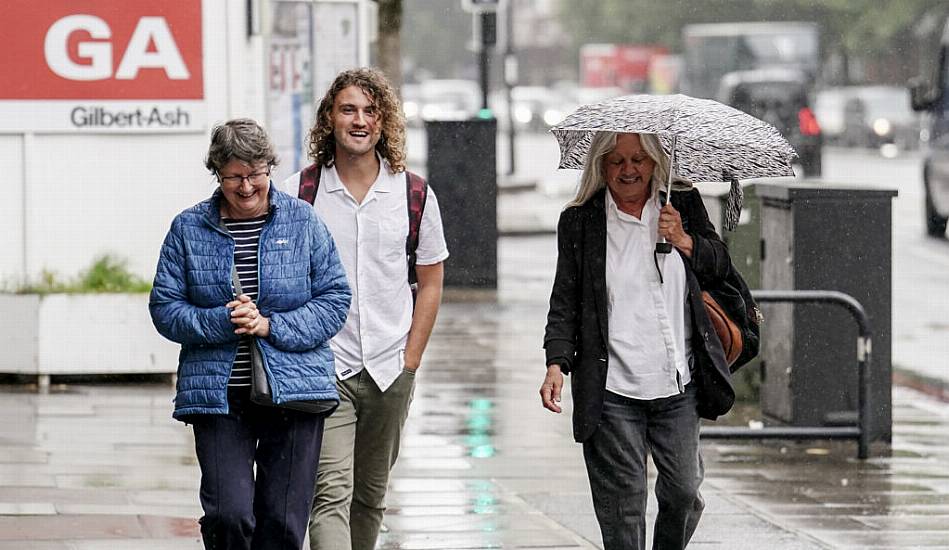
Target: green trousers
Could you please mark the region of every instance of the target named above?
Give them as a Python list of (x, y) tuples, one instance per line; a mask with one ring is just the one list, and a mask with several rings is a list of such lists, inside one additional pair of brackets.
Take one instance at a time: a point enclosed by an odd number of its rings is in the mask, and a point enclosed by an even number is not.
[(310, 550), (374, 550), (386, 507), (385, 500), (390, 473), (399, 453), (402, 431), (414, 392), (415, 374), (404, 371), (384, 393), (380, 390), (367, 371), (337, 383), (341, 403), (333, 415), (326, 419), (309, 527)]

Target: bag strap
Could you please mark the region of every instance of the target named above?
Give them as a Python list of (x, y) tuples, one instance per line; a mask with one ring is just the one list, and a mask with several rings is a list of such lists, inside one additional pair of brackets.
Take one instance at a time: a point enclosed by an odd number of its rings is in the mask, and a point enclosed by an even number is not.
[(314, 202), (320, 182), (321, 167), (318, 163), (313, 163), (302, 170), (300, 174), (300, 180), (298, 192), (298, 198), (302, 199), (312, 205)]
[(417, 285), (416, 262), (417, 256), (416, 252), (419, 242), (420, 228), (427, 197), (427, 183), (422, 177), (406, 170), (406, 191), (409, 228), (406, 244), (406, 254), (408, 266), (408, 278), (414, 292)]
[(236, 268), (236, 264), (232, 264), (232, 268), (231, 272), (232, 282), (235, 294), (235, 297), (243, 294), (242, 288)]

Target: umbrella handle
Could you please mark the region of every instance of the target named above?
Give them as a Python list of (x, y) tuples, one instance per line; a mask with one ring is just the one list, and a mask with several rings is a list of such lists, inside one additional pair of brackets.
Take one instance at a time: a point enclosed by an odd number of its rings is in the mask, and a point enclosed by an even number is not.
[[(672, 252), (672, 245), (666, 241), (664, 237), (659, 237), (659, 242), (656, 243), (655, 252), (661, 254), (668, 254)], [(660, 192), (660, 202), (661, 206), (665, 206), (671, 199), (671, 183), (669, 183), (666, 188), (664, 197)]]
[[(659, 254), (667, 254), (671, 253), (673, 248), (670, 243), (666, 242), (665, 238), (660, 236), (655, 248), (655, 252)], [(671, 186), (667, 187), (664, 196), (660, 191), (659, 198), (660, 205), (663, 206), (669, 201), (669, 194), (671, 191)]]
[[(671, 200), (671, 190), (676, 155), (677, 135), (673, 133), (671, 141), (670, 159), (667, 177), (664, 201), (660, 192), (660, 205), (663, 206)], [(667, 254), (671, 253), (673, 248), (671, 244), (665, 241), (661, 236), (655, 247), (655, 252), (659, 254)]]

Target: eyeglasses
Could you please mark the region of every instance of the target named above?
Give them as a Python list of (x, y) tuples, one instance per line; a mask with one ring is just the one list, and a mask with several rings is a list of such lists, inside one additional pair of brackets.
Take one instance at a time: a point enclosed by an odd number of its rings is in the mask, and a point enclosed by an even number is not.
[(218, 174), (219, 181), (223, 184), (225, 183), (238, 185), (242, 184), (244, 180), (248, 180), (251, 184), (260, 184), (266, 182), (270, 175), (270, 168), (266, 170), (252, 173), (246, 176), (234, 175), (236, 176), (222, 176)]

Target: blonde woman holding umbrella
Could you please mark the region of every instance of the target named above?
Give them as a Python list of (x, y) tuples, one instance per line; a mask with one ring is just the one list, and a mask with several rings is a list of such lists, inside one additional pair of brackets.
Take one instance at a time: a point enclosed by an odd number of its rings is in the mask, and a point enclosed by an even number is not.
[[(731, 265), (726, 246), (715, 232), (696, 189), (673, 192), (668, 204), (661, 202), (660, 187), (669, 179), (670, 161), (654, 134), (597, 132), (592, 136), (577, 196), (562, 213), (558, 226), (558, 259), (545, 336), (547, 372), (540, 390), (543, 407), (560, 414), (564, 374), (572, 374), (574, 439), (583, 444), (584, 456), (605, 549), (644, 549), (646, 544), (647, 454), (651, 454), (657, 469), (656, 497), (659, 503), (653, 549), (686, 548), (705, 506), (698, 489), (704, 476), (699, 447), (699, 417), (714, 418), (728, 411), (734, 400), (727, 362), (702, 303), (699, 280), (724, 279)], [(657, 254), (655, 245), (663, 239), (674, 247), (671, 254)]]

